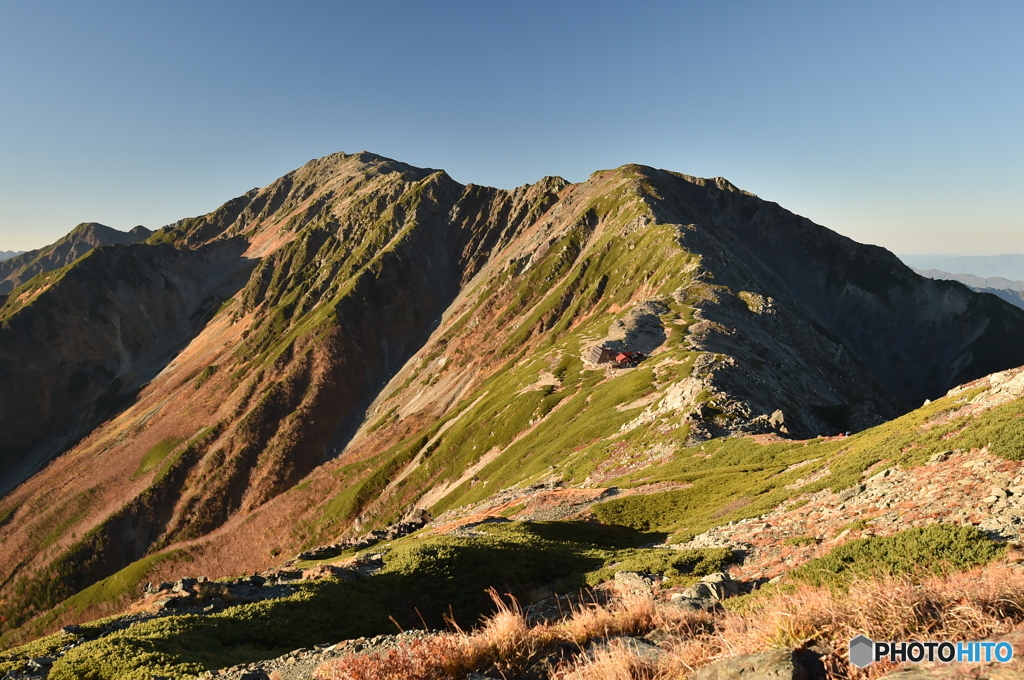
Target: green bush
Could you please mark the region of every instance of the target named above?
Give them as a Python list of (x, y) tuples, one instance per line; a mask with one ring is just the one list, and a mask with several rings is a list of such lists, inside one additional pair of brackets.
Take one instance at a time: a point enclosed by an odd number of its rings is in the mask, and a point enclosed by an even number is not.
[(975, 527), (936, 524), (926, 527), (910, 529), (888, 537), (872, 537), (855, 540), (835, 548), (826, 555), (813, 560), (789, 573), (792, 578), (817, 586), (844, 587), (855, 577), (866, 577), (909, 574), (915, 575), (940, 574), (963, 571), (986, 563), (1005, 553), (1006, 546), (995, 541)]
[(135, 479), (153, 469), (162, 463), (167, 456), (181, 444), (185, 440), (178, 438), (171, 438), (160, 442), (149, 449), (140, 462), (139, 466), (131, 478)]
[(209, 365), (200, 372), (194, 381), (194, 389), (198, 390), (217, 372), (217, 365)]
[(784, 545), (794, 547), (802, 547), (817, 544), (817, 539), (810, 537), (791, 537), (785, 539), (783, 542)]

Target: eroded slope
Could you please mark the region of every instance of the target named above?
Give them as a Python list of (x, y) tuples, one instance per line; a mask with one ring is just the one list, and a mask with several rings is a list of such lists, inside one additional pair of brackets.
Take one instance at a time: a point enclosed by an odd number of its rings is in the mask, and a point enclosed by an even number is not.
[[(497, 494), (539, 483), (602, 488), (612, 481), (693, 457), (691, 446), (725, 434), (802, 436), (863, 428), (886, 420), (963, 379), (1023, 362), (1024, 313), (950, 285), (920, 279), (885, 253), (841, 237), (718, 180), (702, 180), (634, 165), (595, 174), (579, 185), (552, 178), (512, 191), (458, 184), (441, 171), (414, 168), (369, 154), (336, 155), (317, 160), (212, 212), (169, 226), (129, 251), (185, 258), (239, 244), (235, 258), (247, 278), (125, 408), (0, 502), (1, 594), (17, 593), (19, 605), (5, 610), (9, 629), (127, 566), (123, 589), (45, 613), (20, 635), (117, 606), (140, 581), (197, 572), (219, 577), (264, 568), (299, 550), (395, 521), (416, 507), (438, 514), (486, 502)], [(672, 507), (706, 506), (709, 513), (738, 495), (724, 480), (745, 474), (743, 489), (753, 489), (802, 459), (794, 448), (747, 460), (752, 444), (721, 463), (710, 453), (676, 475), (650, 472)], [(651, 354), (636, 368), (614, 369), (585, 360), (596, 343)], [(42, 313), (44, 295), (70, 295), (64, 281), (92, 258), (74, 264), (35, 300), (29, 284), (11, 295), (27, 295), (18, 314)], [(113, 367), (120, 355), (115, 342), (101, 353)]]

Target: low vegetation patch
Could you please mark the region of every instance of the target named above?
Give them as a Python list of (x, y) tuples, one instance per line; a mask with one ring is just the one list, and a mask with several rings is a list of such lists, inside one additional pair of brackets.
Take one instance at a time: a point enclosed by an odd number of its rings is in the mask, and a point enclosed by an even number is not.
[(181, 444), (185, 440), (178, 438), (172, 438), (160, 442), (149, 449), (140, 462), (139, 466), (131, 478), (135, 479), (143, 475), (160, 465), (169, 454)]
[(193, 385), (195, 390), (199, 390), (217, 372), (217, 365), (209, 365), (195, 377)]
[(745, 437), (721, 438), (678, 450), (676, 454), (606, 483), (624, 487), (668, 481), (690, 484), (688, 488), (647, 495), (632, 495), (608, 500), (593, 507), (600, 521), (620, 524), (644, 531), (666, 531), (674, 534), (673, 540), (682, 541), (725, 522), (759, 516), (795, 497), (828, 489), (838, 492), (863, 481), (864, 472), (883, 460), (890, 466), (911, 467), (925, 463), (932, 455), (958, 447), (965, 450), (987, 446), (992, 454), (1013, 460), (1024, 456), (1024, 428), (1021, 401), (1015, 401), (974, 416), (949, 416), (981, 390), (974, 390), (949, 398), (941, 399), (887, 423), (841, 439), (820, 438), (799, 442), (782, 442), (764, 445)]
[(803, 547), (816, 544), (818, 539), (811, 537), (804, 536), (802, 537), (791, 537), (784, 540), (782, 544), (792, 547)]
[(1006, 546), (993, 540), (975, 527), (938, 524), (925, 527), (910, 529), (888, 537), (872, 537), (860, 539), (838, 546), (822, 557), (813, 560), (789, 573), (792, 578), (817, 586), (846, 587), (855, 577), (919, 575), (925, 573), (936, 575), (966, 570), (990, 562), (1005, 553)]
[[(686, 580), (720, 570), (733, 558), (727, 549), (677, 551), (639, 547), (663, 539), (665, 534), (641, 533), (630, 528), (574, 522), (505, 523), (481, 525), (475, 535), (426, 537), (409, 536), (373, 550), (384, 554), (384, 569), (375, 576), (353, 581), (327, 579), (300, 583), (297, 592), (286, 598), (241, 605), (210, 616), (180, 615), (148, 621), (76, 647), (54, 664), (51, 680), (149, 678), (152, 674), (183, 677), (222, 667), (278, 656), (294, 649), (361, 636), (395, 632), (396, 623), (406, 630), (426, 625), (442, 630), (449, 623), (472, 629), (483, 615), (495, 612), (495, 602), (487, 590), (523, 595), (538, 586), (568, 593), (611, 577), (618, 570), (639, 570)], [(98, 588), (113, 588), (115, 583), (100, 582)]]

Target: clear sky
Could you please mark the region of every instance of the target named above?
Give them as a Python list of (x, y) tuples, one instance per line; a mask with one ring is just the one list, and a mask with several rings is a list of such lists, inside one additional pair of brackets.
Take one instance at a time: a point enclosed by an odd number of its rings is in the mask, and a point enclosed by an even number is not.
[(703, 176), (723, 176), (739, 186), (854, 238), (905, 253), (997, 254), (1024, 251), (1024, 5), (1018, 2), (630, 2), (274, 2), (221, 0), (150, 2), (4, 0), (0, 10), (0, 250), (28, 250), (53, 241), (81, 221), (98, 221), (123, 230), (139, 224), (152, 228), (207, 211), (255, 186), (262, 186), (312, 158), (338, 151), (369, 150), (416, 165), (446, 169), (456, 180), (509, 188), (553, 173), (578, 182), (594, 170), (636, 162)]

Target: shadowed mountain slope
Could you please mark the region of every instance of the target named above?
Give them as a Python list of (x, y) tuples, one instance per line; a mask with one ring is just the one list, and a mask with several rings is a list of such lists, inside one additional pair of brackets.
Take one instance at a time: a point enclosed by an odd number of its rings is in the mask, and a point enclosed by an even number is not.
[(74, 266), (42, 274), (19, 289), (0, 310), (0, 379), (5, 387), (0, 393), (0, 493), (6, 493), (76, 439), (91, 430), (122, 401), (159, 372), (181, 347), (203, 327), (220, 302), (242, 283), (236, 277), (244, 244), (235, 239), (192, 250), (179, 250), (167, 245), (112, 246), (94, 250)]
[[(0, 358), (18, 385), (9, 408), (31, 408), (30, 427), (3, 424), (0, 439), (10, 463), (35, 466), (65, 451), (0, 501), (0, 598), (18, 592), (19, 606), (3, 609), (8, 630), (41, 613), (37, 628), (67, 620), (47, 609), (132, 563), (136, 579), (173, 576), (190, 563), (211, 576), (264, 568), (280, 555), (394, 521), (415, 507), (438, 513), (479, 502), (507, 488), (549, 481), (588, 486), (622, 467), (670, 457), (683, 446), (730, 434), (802, 436), (862, 429), (898, 415), (961, 382), (1024, 362), (1024, 312), (957, 284), (920, 278), (885, 250), (856, 243), (720, 180), (706, 180), (634, 165), (596, 173), (578, 185), (554, 177), (510, 191), (457, 183), (445, 174), (362, 153), (321, 158), (204, 216), (182, 220), (131, 246), (105, 248), (12, 290), (0, 312)], [(636, 368), (616, 369), (587, 360), (597, 344), (649, 354)]]
[(98, 223), (80, 223), (69, 234), (52, 244), (39, 249), (19, 254), (0, 260), (0, 294), (5, 294), (38, 274), (55, 270), (67, 265), (97, 247), (117, 244), (126, 245), (144, 240), (153, 232), (139, 225), (127, 232), (122, 232)]

